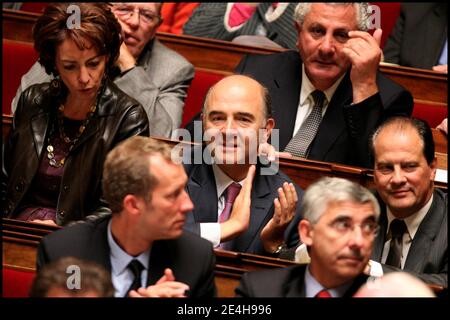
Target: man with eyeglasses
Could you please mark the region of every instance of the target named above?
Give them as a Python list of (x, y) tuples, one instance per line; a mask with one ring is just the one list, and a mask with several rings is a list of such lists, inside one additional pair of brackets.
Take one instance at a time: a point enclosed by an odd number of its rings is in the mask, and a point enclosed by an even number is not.
[(307, 264), (276, 269), (248, 273), (243, 275), (240, 285), (236, 289), (237, 296), (248, 297), (341, 297), (352, 296), (360, 286), (366, 282), (368, 277), (363, 272), (369, 260), (372, 251), (372, 247), (378, 228), (378, 220), (380, 209), (375, 196), (368, 190), (360, 185), (341, 178), (323, 177), (309, 186), (303, 197), (302, 210), (304, 217), (298, 225), (299, 234), (302, 242), (307, 246), (311, 262)]
[(374, 156), (374, 180), (377, 191), (381, 200), (380, 231), (375, 241), (372, 257), (374, 261), (370, 261), (370, 275), (379, 275), (389, 272), (402, 270), (413, 274), (427, 283), (448, 287), (448, 226), (447, 193), (434, 187), (437, 162), (431, 129), (427, 123), (418, 119), (402, 117), (390, 119), (377, 129), (372, 138), (371, 143)]
[[(162, 3), (111, 3), (111, 8), (122, 28), (123, 42), (117, 64), (117, 72), (111, 76), (118, 87), (143, 105), (149, 118), (150, 128), (150, 135), (155, 136), (171, 137), (174, 130), (180, 127), (182, 118), (184, 103), (189, 86), (194, 76), (194, 68), (184, 57), (160, 43), (155, 37), (156, 32), (163, 20), (160, 14)], [(37, 61), (28, 72), (23, 76), (15, 98), (13, 100), (11, 108), (15, 111), (21, 93), (31, 85), (50, 81), (54, 77), (47, 74), (42, 66)]]

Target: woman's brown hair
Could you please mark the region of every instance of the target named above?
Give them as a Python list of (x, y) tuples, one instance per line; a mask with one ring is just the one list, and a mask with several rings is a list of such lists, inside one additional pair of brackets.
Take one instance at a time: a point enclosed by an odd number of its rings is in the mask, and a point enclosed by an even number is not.
[[(105, 3), (56, 3), (48, 6), (45, 10), (42, 16), (39, 17), (33, 29), (34, 46), (39, 55), (39, 61), (44, 67), (48, 74), (58, 75), (55, 65), (56, 49), (65, 39), (72, 39), (80, 49), (88, 49), (86, 40), (90, 42), (98, 51), (101, 55), (108, 54), (108, 60), (106, 66), (106, 72), (110, 73), (119, 55), (121, 45), (123, 40), (121, 36), (121, 27), (114, 15), (110, 10), (110, 6)], [(76, 6), (75, 10), (71, 10), (70, 6)], [(79, 20), (74, 16), (79, 13)], [(71, 22), (76, 22), (72, 26)]]

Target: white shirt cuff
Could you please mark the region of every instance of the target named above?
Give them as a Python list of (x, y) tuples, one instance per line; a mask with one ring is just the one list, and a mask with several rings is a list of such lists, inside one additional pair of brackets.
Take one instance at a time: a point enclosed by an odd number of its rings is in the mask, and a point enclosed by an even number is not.
[(221, 234), (220, 223), (200, 223), (200, 236), (205, 239), (209, 241), (213, 244), (213, 247), (217, 247), (220, 243)]

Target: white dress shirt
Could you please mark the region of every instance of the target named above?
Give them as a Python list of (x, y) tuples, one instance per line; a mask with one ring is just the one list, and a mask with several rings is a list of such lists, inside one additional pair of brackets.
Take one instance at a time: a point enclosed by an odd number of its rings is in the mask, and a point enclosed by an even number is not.
[(110, 249), (110, 255), (112, 283), (113, 283), (115, 290), (115, 297), (124, 297), (132, 283), (134, 279), (134, 276), (132, 272), (128, 267), (128, 265), (133, 259), (137, 259), (144, 267), (141, 274), (142, 285), (145, 289), (147, 282), (147, 278), (149, 265), (150, 249), (135, 257), (132, 256), (127, 253), (117, 244), (112, 235), (111, 228), (111, 221), (109, 221), (107, 229), (107, 238)]
[(323, 290), (327, 290), (332, 297), (343, 297), (343, 296), (350, 286), (351, 286), (352, 282), (344, 284), (338, 287), (334, 288), (326, 288), (321, 285), (314, 277), (309, 271), (310, 267), (309, 264), (306, 268), (306, 271), (304, 277), (305, 292), (305, 296), (311, 298), (316, 296), (319, 292)]
[[(217, 221), (219, 221), (219, 217), (225, 207), (225, 191), (229, 185), (235, 182), (220, 169), (217, 165), (213, 164), (212, 166), (217, 190), (218, 204)], [(221, 233), (220, 224), (219, 222), (215, 222), (211, 223), (200, 223), (200, 233), (201, 237), (208, 240), (216, 247), (220, 244)], [(237, 183), (243, 186), (245, 179)]]
[[(297, 111), (295, 124), (293, 132), (293, 136), (295, 135), (305, 120), (311, 112), (314, 106), (314, 102), (311, 93), (316, 90), (316, 89), (307, 76), (305, 70), (304, 64), (302, 64), (302, 83), (300, 93), (298, 109)], [(344, 74), (329, 88), (323, 91), (326, 97), (324, 104), (322, 108), (322, 118), (325, 114), (328, 106), (336, 90), (343, 78), (345, 74)]]

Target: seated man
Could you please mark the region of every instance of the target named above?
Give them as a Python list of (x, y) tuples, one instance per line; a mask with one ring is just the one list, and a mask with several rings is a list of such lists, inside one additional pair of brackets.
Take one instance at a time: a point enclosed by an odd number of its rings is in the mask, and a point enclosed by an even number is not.
[(368, 144), (369, 137), (381, 122), (392, 115), (411, 115), (413, 107), (413, 101), (410, 93), (378, 72), (378, 67), (382, 53), (379, 45), (381, 38), (381, 30), (376, 30), (372, 37), (367, 31), (370, 19), (367, 3), (338, 3), (334, 4), (322, 3), (301, 3), (296, 7), (295, 18), (298, 34), (297, 44), (299, 52), (290, 51), (269, 55), (253, 55), (244, 57), (236, 69), (238, 73), (250, 75), (268, 88), (273, 102), (273, 109), (276, 128), (280, 129), (280, 150), (288, 151), (294, 155), (320, 161), (334, 162), (363, 167), (371, 167)]
[(303, 197), (302, 210), (304, 217), (298, 225), (301, 241), (307, 246), (311, 260), (308, 264), (255, 272), (249, 272), (243, 275), (240, 285), (236, 289), (237, 296), (248, 297), (335, 297), (352, 296), (356, 291), (367, 279), (363, 272), (371, 254), (373, 242), (378, 228), (379, 205), (372, 193), (360, 185), (340, 178), (323, 177), (309, 186)]
[(426, 122), (415, 119), (399, 117), (388, 120), (376, 131), (372, 139), (372, 145), (374, 156), (374, 179), (377, 191), (382, 201), (380, 222), (381, 228), (374, 245), (370, 270), (372, 275), (380, 275), (386, 272), (405, 270), (420, 278), (427, 283), (448, 286), (448, 222), (447, 193), (433, 187), (436, 170), (436, 162), (433, 138), (431, 130)]
[(71, 257), (64, 257), (44, 266), (37, 274), (32, 286), (30, 293), (30, 297), (114, 297), (114, 288), (111, 280), (111, 276), (109, 272), (101, 266), (95, 263)]
[[(210, 150), (214, 161), (203, 159), (200, 163), (186, 164), (185, 168), (189, 177), (187, 190), (194, 204), (194, 210), (189, 216), (185, 227), (209, 240), (216, 246), (229, 250), (265, 255), (276, 253), (284, 243), (284, 232), (299, 208), (297, 202), (301, 201), (302, 191), (281, 171), (272, 171), (258, 164), (256, 168), (256, 174), (253, 181), (252, 165), (256, 163), (256, 154), (261, 144), (265, 143), (271, 134), (274, 123), (271, 113), (270, 98), (266, 89), (256, 81), (246, 76), (234, 75), (221, 80), (209, 90), (205, 100), (203, 114), (203, 126), (205, 137), (211, 137), (203, 154)], [(247, 183), (251, 190), (247, 193), (243, 192)], [(266, 169), (268, 174), (261, 174)]]
[[(121, 26), (124, 39), (117, 64), (117, 72), (111, 76), (118, 87), (143, 105), (148, 115), (150, 126), (150, 135), (155, 136), (171, 137), (173, 130), (178, 129), (181, 123), (184, 104), (184, 100), (187, 94), (187, 90), (194, 76), (194, 68), (186, 59), (174, 51), (164, 46), (155, 38), (155, 34), (162, 20), (160, 15), (161, 3), (114, 3), (112, 10), (118, 19)], [(22, 77), (21, 84), (12, 103), (12, 111), (15, 112), (20, 95), (25, 89), (34, 84), (48, 82), (54, 77), (45, 73), (45, 69), (37, 61), (28, 72)], [(135, 10), (139, 10), (138, 15)]]
[(417, 68), (432, 69), (436, 71), (447, 73), (448, 35), (448, 4), (444, 2), (437, 3), (431, 2), (426, 2), (422, 3), (402, 3), (400, 15), (396, 22), (395, 26), (388, 38), (384, 48), (384, 58), (386, 62), (398, 64), (404, 66)]
[(54, 232), (43, 239), (38, 248), (37, 265), (38, 270), (46, 264), (62, 257), (71, 256), (99, 263), (111, 272), (116, 297), (130, 296), (135, 297), (211, 297), (215, 295), (214, 275), (215, 257), (210, 243), (188, 232), (183, 233), (183, 227), (186, 217), (186, 213), (192, 210), (192, 202), (184, 189), (187, 179), (182, 166), (171, 161), (171, 148), (150, 138), (139, 137), (127, 140), (116, 147), (109, 153), (105, 162), (103, 176), (103, 184), (104, 196), (110, 206), (112, 214), (92, 221), (79, 223)]

